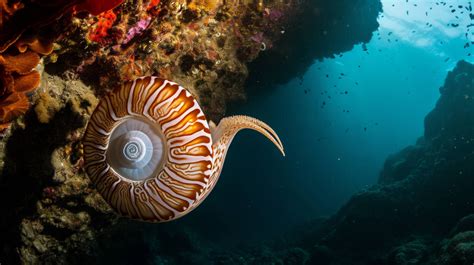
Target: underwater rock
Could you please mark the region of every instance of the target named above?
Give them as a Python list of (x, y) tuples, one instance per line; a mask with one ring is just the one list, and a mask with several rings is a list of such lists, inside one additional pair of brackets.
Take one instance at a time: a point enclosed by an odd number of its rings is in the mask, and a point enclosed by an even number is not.
[(207, 264), (224, 265), (242, 264), (257, 265), (263, 264), (274, 265), (303, 265), (308, 264), (309, 254), (304, 250), (298, 247), (294, 247), (283, 250), (277, 250), (269, 246), (263, 245), (259, 246), (255, 246), (248, 248), (237, 250), (232, 251), (234, 252), (226, 251), (224, 252), (220, 251), (215, 247), (211, 247), (213, 250), (208, 253), (208, 258), (206, 261)]
[(424, 240), (415, 239), (397, 247), (391, 251), (392, 252), (388, 255), (387, 262), (388, 264), (399, 265), (413, 265), (420, 264), (423, 260), (428, 254), (430, 250), (427, 244)]
[(463, 217), (456, 225), (452, 230), (450, 233), (451, 235), (455, 235), (462, 232), (470, 231), (474, 231), (474, 214), (470, 214), (470, 215)]
[(444, 241), (442, 245), (442, 253), (438, 259), (437, 259), (435, 264), (446, 265), (450, 265), (454, 264), (459, 265), (471, 265), (474, 258), (474, 231), (466, 231), (456, 235), (452, 238)]
[[(407, 147), (398, 153), (390, 155), (386, 160), (382, 171), (379, 177), (379, 182), (388, 184), (397, 182), (409, 177), (411, 172), (415, 169), (421, 161), (417, 159), (425, 150), (422, 145), (416, 145)], [(419, 140), (422, 141), (422, 139)]]
[[(461, 60), (453, 70), (448, 73), (445, 83), (440, 89), (441, 95), (435, 108), (425, 118), (425, 134), (417, 143), (388, 158), (381, 173), (378, 184), (356, 194), (332, 217), (325, 222), (312, 236), (313, 240), (308, 240), (312, 235), (305, 235), (302, 244), (312, 254), (311, 261), (317, 264), (318, 257), (324, 257), (328, 264), (472, 264), (473, 257), (472, 223), (474, 208), (472, 197), (474, 190), (472, 175), (474, 171), (474, 157), (472, 157), (474, 128), (474, 98), (474, 65)], [(439, 246), (443, 249), (440, 254), (435, 251)], [(443, 238), (456, 235), (443, 243)]]
[(254, 85), (269, 86), (285, 83), (294, 78), (302, 76), (315, 60), (321, 60), (326, 57), (333, 57), (337, 54), (351, 50), (356, 44), (369, 42), (374, 31), (378, 29), (379, 25), (377, 21), (379, 14), (382, 10), (381, 0), (344, 0), (330, 1), (308, 0), (303, 3), (293, 15), (289, 25), (285, 25), (278, 33), (280, 37), (273, 45), (272, 49), (264, 52), (249, 66), (250, 72), (249, 83)]
[(294, 247), (296, 248), (291, 248), (286, 251), (282, 254), (283, 256), (282, 261), (283, 259), (283, 264), (292, 265), (302, 265), (307, 264), (307, 263), (309, 259), (309, 254), (304, 250), (300, 248)]
[(473, 127), (468, 125), (474, 124), (474, 116), (471, 114), (474, 107), (474, 84), (472, 75), (473, 71), (472, 65), (464, 61), (460, 61), (454, 70), (448, 74), (444, 86), (440, 88), (441, 97), (438, 101), (434, 110), (428, 114), (425, 120), (425, 138), (432, 141), (435, 144), (449, 141), (452, 145), (452, 141), (461, 140), (455, 137), (465, 137), (466, 141), (471, 138)]

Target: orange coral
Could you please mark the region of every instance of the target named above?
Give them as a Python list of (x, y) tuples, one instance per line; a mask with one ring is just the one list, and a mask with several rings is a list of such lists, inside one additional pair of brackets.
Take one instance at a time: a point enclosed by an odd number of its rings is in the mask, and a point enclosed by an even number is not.
[[(51, 53), (53, 49), (53, 42), (57, 36), (47, 29), (45, 34), (38, 33), (47, 26), (57, 22), (60, 18), (69, 16), (74, 12), (86, 11), (94, 15), (98, 15), (119, 5), (124, 0), (57, 0), (24, 2), (20, 0), (0, 0), (0, 131), (4, 130), (12, 120), (26, 112), (29, 106), (27, 93), (38, 87), (40, 83), (40, 74), (34, 69), (40, 61), (40, 55), (46, 55)], [(105, 24), (113, 24), (116, 15), (111, 11), (104, 14)], [(97, 29), (97, 37), (107, 33), (107, 28)]]
[(18, 116), (22, 115), (28, 110), (29, 106), (28, 98), (25, 94), (21, 93), (11, 93), (0, 100), (0, 120), (3, 121), (0, 125), (0, 131), (1, 131), (9, 127), (9, 122)]
[(24, 93), (29, 92), (38, 87), (40, 83), (40, 75), (38, 71), (33, 71), (30, 73), (25, 75), (21, 75), (17, 77), (14, 81), (13, 91), (19, 93)]
[(34, 68), (39, 62), (40, 58), (35, 52), (27, 51), (27, 52), (14, 55), (0, 55), (0, 75), (1, 79), (0, 88), (1, 93), (0, 102), (0, 130), (5, 129), (12, 120), (18, 116), (24, 114), (28, 108), (29, 104), (26, 94), (39, 86), (40, 80), (40, 75)]
[(28, 52), (17, 54), (19, 55), (0, 55), (0, 63), (3, 67), (4, 71), (9, 72), (15, 72), (21, 74), (29, 73), (40, 61), (39, 55), (33, 52), (29, 51)]
[(156, 7), (160, 2), (160, 0), (150, 0), (150, 1), (147, 7), (147, 11), (148, 11)]
[(108, 31), (112, 26), (116, 19), (116, 16), (112, 9), (108, 11), (103, 13), (98, 16), (98, 20), (97, 24), (94, 29), (90, 32), (88, 38), (92, 41), (99, 42), (97, 43), (102, 43), (106, 42), (105, 37), (107, 37), (108, 33)]

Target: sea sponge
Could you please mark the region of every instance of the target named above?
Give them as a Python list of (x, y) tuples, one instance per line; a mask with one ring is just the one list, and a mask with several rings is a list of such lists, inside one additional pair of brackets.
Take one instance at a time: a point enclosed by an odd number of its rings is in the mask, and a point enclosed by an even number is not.
[(61, 104), (50, 95), (48, 94), (50, 93), (44, 92), (46, 93), (41, 93), (39, 94), (39, 98), (36, 103), (36, 105), (34, 108), (35, 111), (38, 119), (41, 123), (47, 123), (53, 118), (55, 113), (61, 108)]

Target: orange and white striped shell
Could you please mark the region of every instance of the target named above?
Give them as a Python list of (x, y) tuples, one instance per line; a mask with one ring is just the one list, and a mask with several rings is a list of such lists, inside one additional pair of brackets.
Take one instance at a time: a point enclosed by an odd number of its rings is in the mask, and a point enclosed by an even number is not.
[(227, 150), (233, 138), (238, 131), (245, 128), (257, 130), (266, 136), (283, 152), (283, 147), (276, 133), (267, 125), (255, 119), (244, 116), (235, 116), (223, 119), (217, 128), (212, 122), (210, 127), (198, 103), (187, 90), (175, 83), (155, 77), (142, 77), (125, 84), (102, 99), (92, 115), (83, 138), (85, 169), (98, 191), (115, 211), (121, 215), (134, 219), (155, 222), (169, 221), (187, 214), (205, 199), (216, 183), (221, 172)]

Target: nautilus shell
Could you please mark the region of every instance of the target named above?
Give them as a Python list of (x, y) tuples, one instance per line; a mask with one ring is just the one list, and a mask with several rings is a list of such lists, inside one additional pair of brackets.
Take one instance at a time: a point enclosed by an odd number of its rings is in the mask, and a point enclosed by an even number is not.
[(218, 126), (208, 122), (198, 103), (187, 90), (175, 83), (155, 77), (141, 77), (120, 87), (102, 99), (92, 115), (83, 138), (85, 170), (100, 193), (109, 204), (118, 214), (135, 219), (153, 222), (161, 222), (173, 220), (188, 213), (199, 205), (213, 189), (220, 175), (228, 148), (234, 136), (239, 130), (247, 128), (257, 130), (271, 140), (284, 155), (283, 146), (276, 133), (266, 124), (256, 119), (245, 116), (233, 116), (222, 119)]

